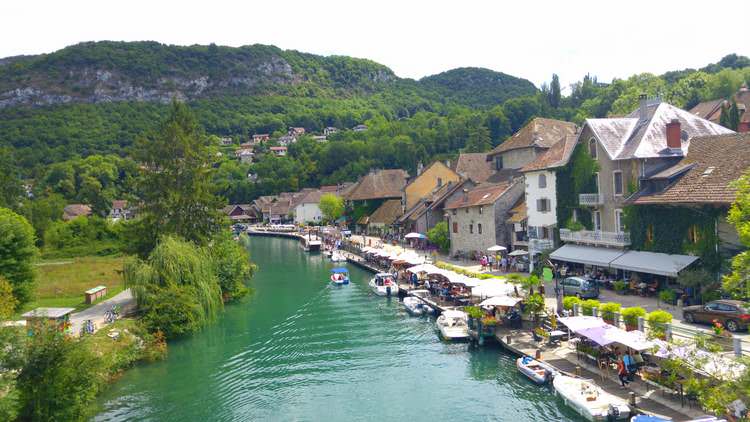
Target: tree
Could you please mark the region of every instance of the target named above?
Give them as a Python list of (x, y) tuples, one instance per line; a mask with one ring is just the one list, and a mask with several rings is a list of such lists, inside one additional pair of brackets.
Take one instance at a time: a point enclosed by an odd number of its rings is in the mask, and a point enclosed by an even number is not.
[(720, 117), (719, 124), (727, 128), (730, 128), (731, 122), (730, 124), (729, 110), (726, 106), (725, 104), (722, 104), (720, 111)]
[[(737, 190), (736, 198), (729, 211), (728, 217), (728, 221), (735, 226), (741, 242), (746, 248), (750, 248), (750, 171), (734, 183)], [(725, 276), (723, 281), (724, 289), (736, 297), (741, 298), (750, 296), (750, 250), (746, 250), (733, 257), (731, 266), (733, 270), (729, 275)]]
[(444, 253), (448, 253), (450, 249), (450, 241), (448, 223), (445, 221), (441, 221), (428, 231), (427, 236), (429, 241), (434, 244)]
[(19, 307), (31, 300), (33, 293), (35, 274), (33, 262), (38, 253), (35, 243), (34, 229), (25, 218), (8, 209), (0, 208), (0, 276), (4, 277), (11, 284), (14, 296)]
[(733, 99), (729, 109), (729, 115), (728, 120), (729, 128), (737, 132), (739, 126), (740, 120), (740, 115), (738, 107), (736, 101)]
[(551, 107), (556, 108), (560, 107), (561, 97), (561, 90), (559, 78), (557, 74), (553, 74), (551, 84), (550, 82), (549, 100), (548, 100)]
[(252, 277), (256, 267), (251, 263), (248, 250), (238, 242), (233, 240), (228, 232), (223, 235), (218, 236), (212, 243), (208, 251), (213, 261), (214, 266), (214, 270), (218, 278), (218, 282), (225, 302), (235, 300), (241, 298), (249, 293), (248, 285)]
[[(143, 205), (141, 212), (146, 231), (143, 235), (147, 241), (143, 245), (155, 245), (158, 238), (163, 235), (173, 234), (200, 244), (205, 244), (212, 236), (224, 226), (224, 219), (220, 211), (223, 202), (212, 191), (213, 158), (215, 154), (207, 138), (187, 105), (173, 101), (168, 118), (161, 123), (157, 129), (137, 140), (134, 155), (141, 165), (142, 173), (138, 186)], [(151, 249), (137, 251), (144, 257)]]
[(62, 196), (58, 194), (49, 194), (51, 195), (24, 201), (21, 212), (35, 229), (38, 247), (42, 245), (46, 232), (53, 223), (61, 220), (66, 202)]
[(24, 192), (20, 177), (19, 176), (20, 172), (14, 157), (13, 150), (8, 147), (0, 147), (0, 207), (5, 207), (15, 209), (17, 208)]
[(146, 325), (151, 332), (161, 331), (169, 338), (195, 331), (214, 319), (223, 306), (222, 293), (213, 260), (203, 249), (190, 242), (170, 236), (164, 236), (145, 261), (139, 260), (129, 261), (124, 267), (124, 280), (126, 285), (132, 289)]
[(19, 392), (20, 407), (18, 416), (20, 420), (40, 421), (83, 421), (90, 415), (91, 407), (102, 381), (99, 377), (103, 366), (102, 360), (98, 358), (81, 342), (68, 337), (54, 323), (44, 323), (35, 327), (33, 336), (28, 340), (29, 344), (25, 349), (24, 362), (17, 379), (16, 386)]
[(477, 124), (470, 128), (466, 145), (463, 151), (465, 152), (472, 153), (485, 152), (489, 150), (492, 146), (490, 138), (490, 133), (487, 127), (481, 124)]
[(319, 207), (323, 215), (324, 220), (328, 222), (334, 222), (342, 216), (344, 212), (344, 199), (331, 193), (326, 193), (320, 197)]

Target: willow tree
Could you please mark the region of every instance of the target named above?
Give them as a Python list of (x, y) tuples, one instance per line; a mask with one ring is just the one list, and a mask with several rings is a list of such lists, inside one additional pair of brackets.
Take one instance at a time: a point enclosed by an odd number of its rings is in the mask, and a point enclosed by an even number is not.
[(174, 100), (167, 118), (157, 128), (136, 141), (134, 156), (140, 165), (141, 175), (138, 185), (138, 192), (143, 204), (140, 209), (141, 219), (135, 230), (139, 233), (138, 251), (141, 256), (146, 256), (162, 235), (176, 235), (202, 245), (207, 243), (212, 236), (222, 228), (224, 220), (220, 210), (224, 202), (215, 194), (212, 182), (213, 164), (215, 152), (208, 138), (187, 105)]
[(151, 331), (162, 331), (168, 338), (195, 331), (214, 319), (223, 306), (221, 290), (211, 257), (201, 248), (192, 243), (170, 236), (162, 238), (146, 260), (136, 260), (128, 262), (124, 268), (124, 278), (126, 285), (132, 289), (142, 314), (143, 320)]
[[(728, 217), (729, 222), (733, 224), (739, 236), (740, 241), (746, 248), (750, 248), (750, 172), (748, 172), (735, 183), (735, 188), (737, 189), (736, 198), (730, 209)], [(739, 298), (746, 298), (750, 292), (750, 249), (748, 249), (736, 255), (732, 260), (732, 271), (730, 275), (725, 276), (723, 281), (724, 289), (730, 292), (735, 296)]]

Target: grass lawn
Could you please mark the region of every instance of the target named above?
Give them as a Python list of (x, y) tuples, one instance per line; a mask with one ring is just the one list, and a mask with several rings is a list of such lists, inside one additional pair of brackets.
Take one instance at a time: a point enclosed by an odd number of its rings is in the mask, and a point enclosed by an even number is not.
[(35, 300), (24, 306), (20, 313), (39, 307), (73, 307), (80, 310), (90, 307), (84, 301), (84, 291), (99, 285), (105, 285), (108, 289), (108, 294), (104, 299), (110, 298), (124, 289), (121, 271), (126, 257), (119, 256), (105, 257), (94, 256), (65, 259), (43, 260), (37, 264), (38, 277), (37, 278)]

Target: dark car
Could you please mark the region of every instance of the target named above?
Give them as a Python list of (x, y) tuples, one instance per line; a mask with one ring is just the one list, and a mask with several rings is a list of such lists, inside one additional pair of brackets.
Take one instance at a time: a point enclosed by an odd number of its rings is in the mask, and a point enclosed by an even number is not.
[(711, 324), (715, 321), (719, 321), (728, 331), (735, 332), (741, 330), (746, 330), (750, 322), (750, 304), (736, 300), (715, 300), (703, 305), (690, 306), (683, 308), (683, 320), (689, 323), (704, 323)]

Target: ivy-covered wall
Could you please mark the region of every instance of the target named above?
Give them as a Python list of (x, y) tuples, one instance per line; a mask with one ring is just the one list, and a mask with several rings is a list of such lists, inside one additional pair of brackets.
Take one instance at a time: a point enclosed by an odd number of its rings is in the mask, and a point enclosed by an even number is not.
[(568, 164), (557, 170), (556, 177), (557, 207), (558, 227), (565, 228), (572, 220), (573, 210), (577, 209), (578, 221), (588, 230), (592, 230), (592, 216), (591, 209), (584, 207), (579, 207), (579, 193), (596, 193), (596, 184), (594, 175), (597, 170), (597, 164), (589, 155), (584, 144), (578, 144), (575, 149)]
[[(707, 270), (713, 272), (720, 271), (722, 259), (717, 249), (719, 240), (716, 234), (716, 221), (725, 213), (722, 209), (711, 207), (672, 207), (668, 206), (644, 205), (635, 206), (631, 205), (624, 208), (626, 226), (630, 232), (631, 240), (631, 249), (636, 250), (649, 251), (673, 254), (692, 254), (700, 257), (702, 266)], [(696, 242), (691, 241), (689, 232), (694, 225), (698, 234)]]

